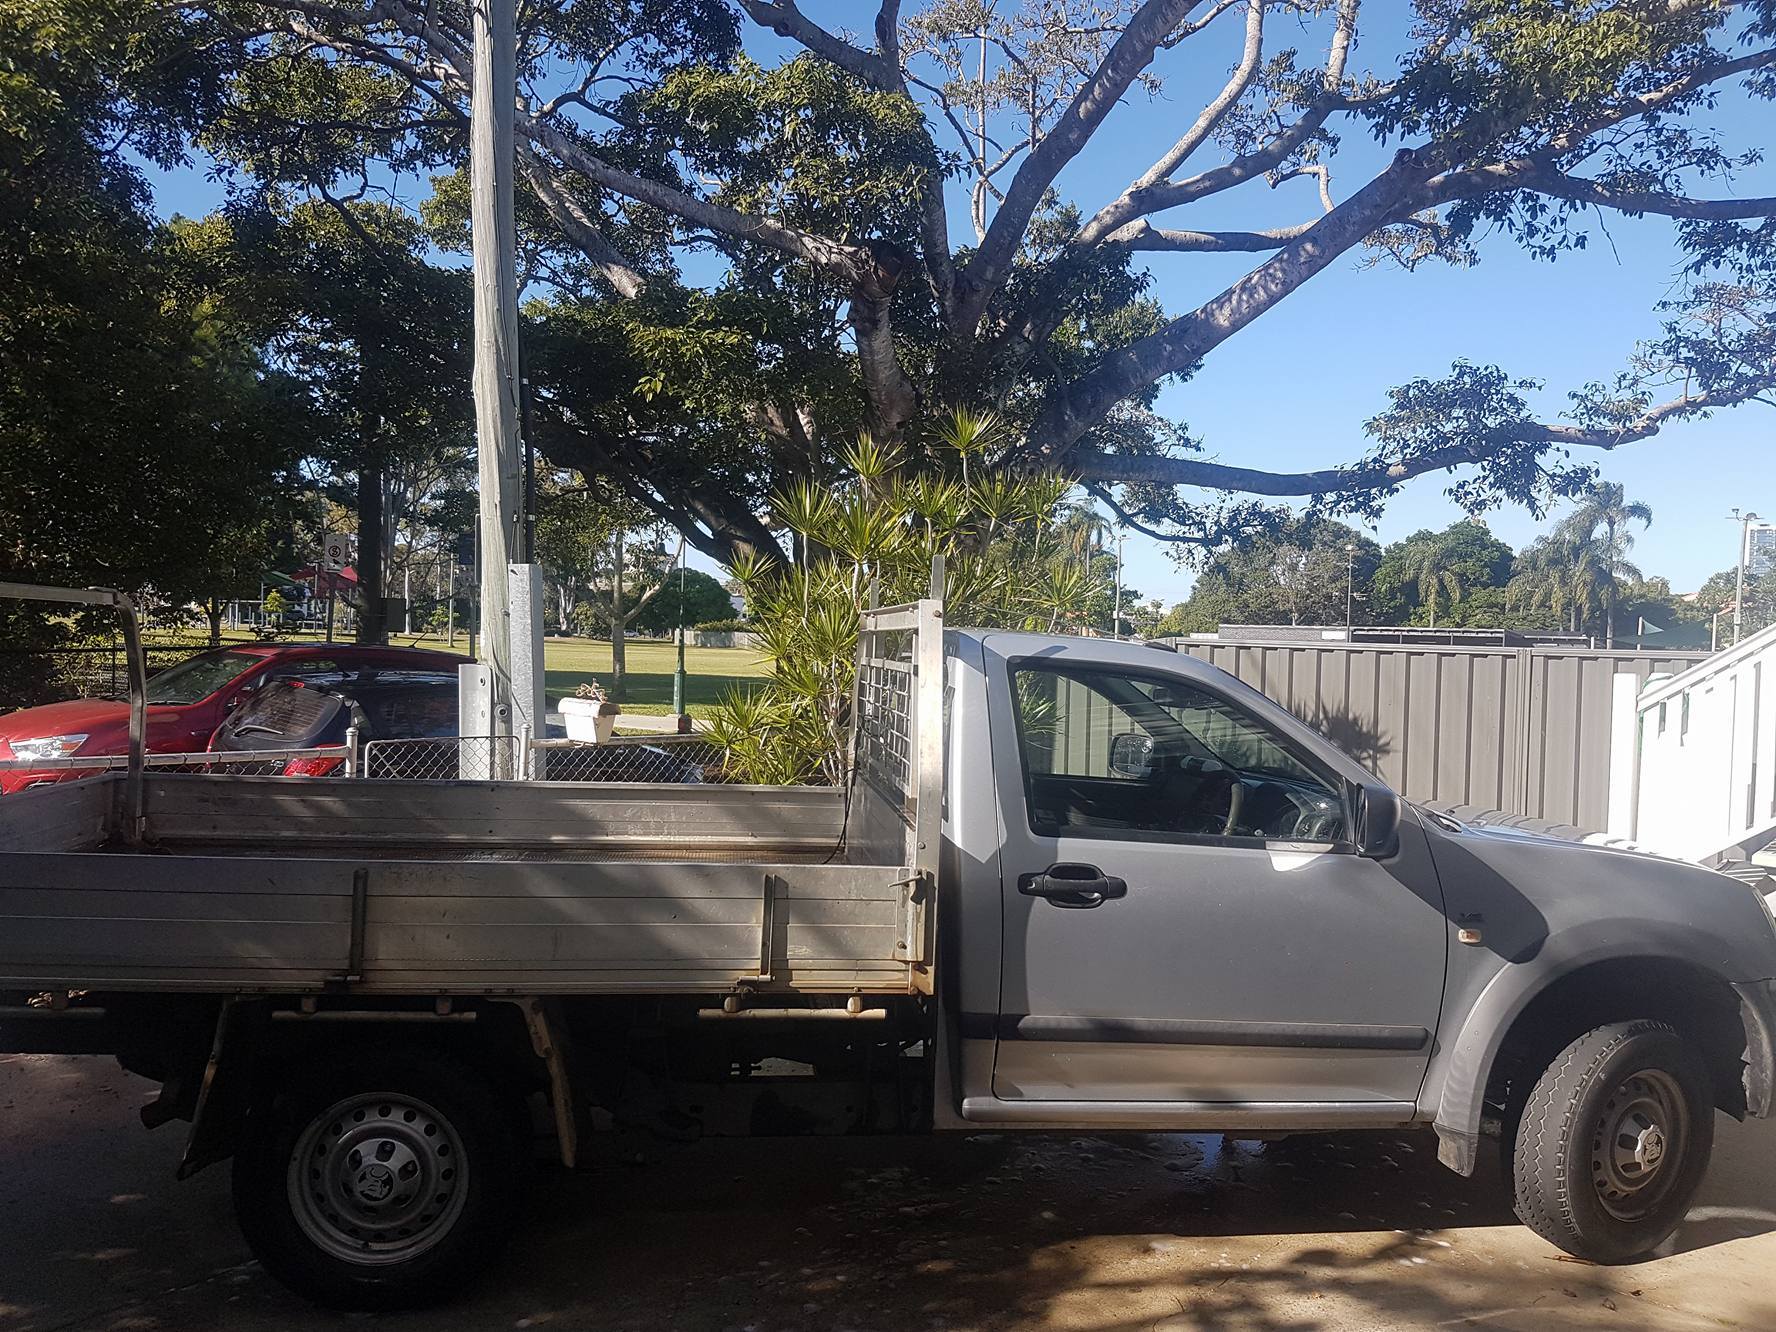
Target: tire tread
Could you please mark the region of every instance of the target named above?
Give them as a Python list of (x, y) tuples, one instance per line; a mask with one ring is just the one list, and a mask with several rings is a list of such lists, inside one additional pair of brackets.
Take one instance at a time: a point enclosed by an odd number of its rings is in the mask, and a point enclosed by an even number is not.
[[(1671, 1024), (1650, 1018), (1600, 1025), (1569, 1043), (1535, 1082), (1514, 1133), (1511, 1172), (1514, 1208), (1520, 1220), (1535, 1233), (1568, 1253), (1601, 1261), (1621, 1261), (1626, 1255), (1594, 1235), (1576, 1206), (1580, 1191), (1593, 1188), (1588, 1177), (1575, 1180), (1569, 1175), (1576, 1133), (1589, 1137), (1591, 1124), (1578, 1122), (1588, 1091), (1600, 1070), (1627, 1044), (1653, 1034), (1681, 1039)], [(1711, 1123), (1693, 1133), (1689, 1151), (1706, 1153), (1712, 1140)], [(1713, 1105), (1691, 1106), (1697, 1120), (1712, 1113)]]

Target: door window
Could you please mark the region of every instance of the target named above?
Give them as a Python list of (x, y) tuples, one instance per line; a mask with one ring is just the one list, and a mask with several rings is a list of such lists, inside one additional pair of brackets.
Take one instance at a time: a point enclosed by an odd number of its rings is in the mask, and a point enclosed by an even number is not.
[(1217, 694), (1181, 680), (1110, 668), (1017, 664), (1011, 673), (1031, 830), (1039, 834), (1165, 840), (1340, 842), (1347, 836), (1344, 804), (1338, 786), (1258, 717)]

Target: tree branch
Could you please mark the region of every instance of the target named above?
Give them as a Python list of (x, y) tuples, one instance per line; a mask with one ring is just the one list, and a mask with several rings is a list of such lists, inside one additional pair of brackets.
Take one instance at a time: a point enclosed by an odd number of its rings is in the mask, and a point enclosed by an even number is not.
[(1518, 178), (1517, 184), (1539, 193), (1632, 214), (1657, 214), (1678, 218), (1706, 220), (1740, 220), (1776, 216), (1776, 197), (1737, 199), (1700, 200), (1658, 191), (1617, 190), (1599, 181), (1547, 170), (1530, 172)]
[[(1108, 205), (1086, 224), (1085, 232), (1104, 227), (1103, 221), (1130, 193), (1144, 189), (1169, 178), (1178, 168), (1210, 135), (1244, 94), (1256, 74), (1262, 59), (1264, 13), (1267, 0), (1245, 0), (1247, 10), (1242, 58), (1219, 95), (1202, 111), (1188, 130), (1115, 201)], [(1117, 224), (1112, 221), (1107, 224), (1113, 229)]]
[(708, 230), (763, 244), (806, 261), (828, 275), (850, 284), (871, 258), (866, 248), (841, 243), (765, 218), (755, 217), (693, 196), (663, 183), (628, 173), (606, 163), (561, 130), (520, 113), (517, 129), (519, 133), (598, 185), (654, 207)]
[(1655, 436), (1668, 423), (1719, 408), (1754, 400), (1776, 384), (1776, 375), (1768, 380), (1719, 392), (1688, 395), (1645, 410), (1637, 419), (1613, 430), (1526, 421), (1494, 437), (1488, 446), (1461, 444), (1428, 451), (1407, 460), (1380, 459), (1350, 466), (1289, 473), (1233, 466), (1195, 458), (1110, 454), (1094, 450), (1077, 450), (1069, 457), (1069, 466), (1086, 482), (1197, 487), (1281, 497), (1301, 497), (1391, 488), (1419, 475), (1487, 461), (1509, 445), (1526, 443), (1586, 447), (1608, 450)]
[[(737, 5), (757, 24), (795, 42), (881, 91), (900, 91), (899, 59), (889, 61), (883, 52), (870, 52), (849, 44), (803, 15), (794, 0), (736, 0)], [(880, 43), (884, 22), (893, 34), (900, 0), (887, 0), (877, 18), (876, 29)], [(892, 50), (898, 52), (897, 36)]]
[[(1322, 96), (1296, 120), (1277, 134), (1267, 145), (1183, 181), (1170, 181), (1170, 172), (1158, 173), (1158, 168), (1178, 151), (1178, 146), (1081, 228), (1073, 241), (1076, 246), (1089, 246), (1105, 240), (1114, 230), (1135, 219), (1231, 189), (1278, 166), (1317, 131), (1333, 112), (1343, 108), (1339, 94), (1354, 32), (1360, 0), (1340, 0), (1336, 25), (1322, 79)], [(1180, 154), (1172, 169), (1189, 154)]]
[(605, 237), (592, 217), (561, 184), (528, 144), (519, 144), (516, 155), (518, 169), (538, 199), (564, 234), (625, 298), (634, 299), (643, 292), (646, 278), (625, 259)]
[(1411, 150), (1401, 150), (1379, 176), (1285, 244), (1281, 250), (1219, 295), (1156, 332), (1102, 358), (1092, 370), (1066, 387), (1040, 416), (1030, 435), (1038, 454), (1052, 461), (1063, 457), (1081, 434), (1105, 415), (1115, 403), (1170, 374), (1189, 368), (1214, 348), (1251, 323), (1365, 237), (1421, 206), (1423, 185), (1434, 169)]
[(850, 305), (850, 320), (857, 344), (863, 381), (869, 404), (872, 429), (882, 439), (893, 439), (918, 412), (919, 392), (899, 361), (894, 345), (891, 315), (892, 298), (906, 260), (904, 255), (883, 241), (872, 244), (872, 266), (854, 283)]
[(1570, 152), (1601, 131), (1662, 109), (1679, 99), (1715, 83), (1776, 64), (1776, 46), (1740, 57), (1699, 67), (1651, 91), (1636, 96), (1560, 134), (1535, 153), (1458, 170), (1448, 170), (1431, 181), (1426, 198), (1431, 202), (1440, 202), (1524, 186), (1524, 177), (1544, 174), (1563, 179), (1552, 164), (1558, 156)]
[(1263, 252), (1275, 250), (1304, 235), (1314, 226), (1317, 219), (1288, 227), (1254, 231), (1212, 232), (1154, 228), (1144, 217), (1126, 225), (1104, 240), (1104, 244), (1121, 246), (1130, 250), (1156, 252)]
[(1005, 278), (1035, 210), (1057, 175), (1085, 146), (1131, 84), (1151, 62), (1161, 42), (1182, 22), (1197, 0), (1146, 0), (1051, 130), (1021, 163), (976, 255), (958, 276), (959, 296), (953, 324), (965, 335), (976, 329), (986, 305)]

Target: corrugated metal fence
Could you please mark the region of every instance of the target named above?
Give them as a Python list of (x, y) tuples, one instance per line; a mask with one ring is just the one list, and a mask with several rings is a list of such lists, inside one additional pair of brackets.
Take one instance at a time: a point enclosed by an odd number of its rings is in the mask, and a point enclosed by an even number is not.
[(1245, 642), (1178, 639), (1175, 647), (1221, 668), (1292, 710), (1409, 798), (1479, 806), (1599, 830), (1607, 826), (1613, 677), (1619, 672), (1672, 674), (1705, 659), (1706, 653), (1610, 651), (1580, 649)]

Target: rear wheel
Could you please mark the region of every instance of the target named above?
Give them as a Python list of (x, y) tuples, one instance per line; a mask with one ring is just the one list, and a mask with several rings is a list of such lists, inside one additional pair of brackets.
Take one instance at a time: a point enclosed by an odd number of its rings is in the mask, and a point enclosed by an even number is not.
[(386, 1309), (424, 1304), (452, 1293), (489, 1264), (510, 1228), (520, 1156), (514, 1116), (477, 1072), (443, 1059), (397, 1052), (366, 1052), (334, 1067), (294, 1078), (252, 1113), (234, 1164), (233, 1193), (238, 1221), (255, 1254), (271, 1273), (299, 1293), (328, 1306), (351, 1309)]
[(1647, 1255), (1676, 1230), (1706, 1170), (1713, 1142), (1713, 1098), (1706, 1068), (1669, 1025), (1644, 1020), (1601, 1026), (1569, 1044), (1535, 1083), (1516, 1130), (1512, 1156), (1515, 1209), (1521, 1221), (1564, 1251), (1599, 1263), (1627, 1262)]

